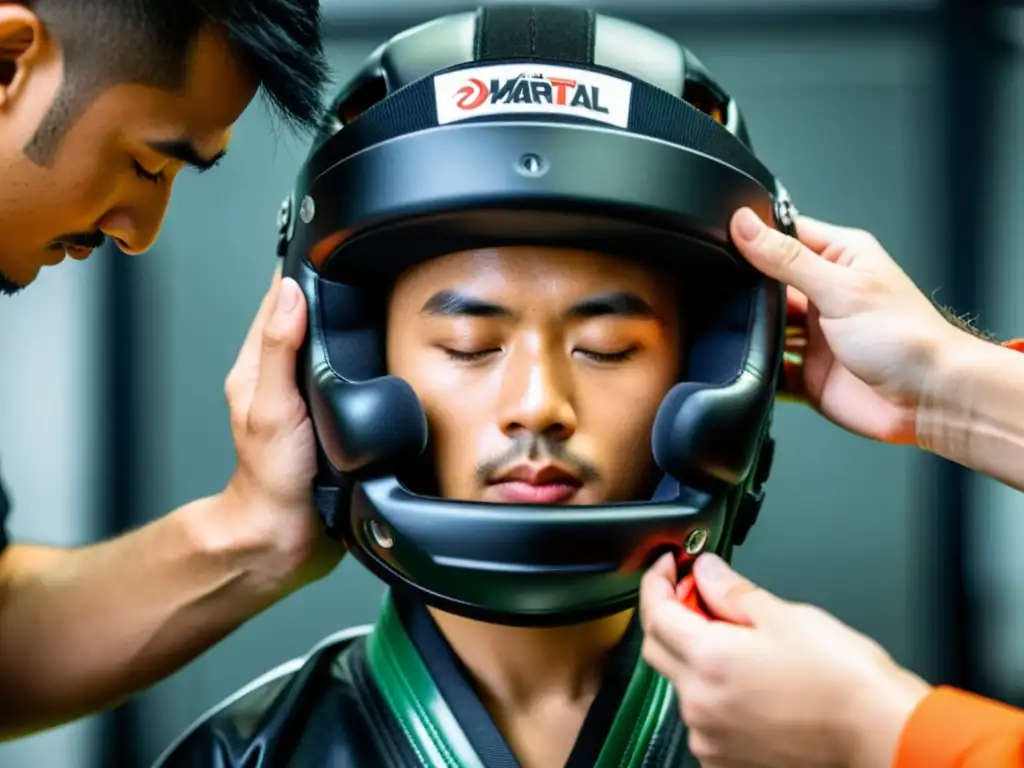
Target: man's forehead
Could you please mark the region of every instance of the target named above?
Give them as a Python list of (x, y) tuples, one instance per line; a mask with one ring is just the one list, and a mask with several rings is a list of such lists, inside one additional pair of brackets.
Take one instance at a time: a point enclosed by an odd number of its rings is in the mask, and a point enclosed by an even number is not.
[(415, 287), (416, 293), (433, 293), (440, 290), (485, 293), (528, 288), (533, 294), (566, 293), (623, 290), (638, 292), (655, 282), (647, 269), (631, 261), (588, 251), (551, 247), (517, 246), (473, 250), (455, 253), (432, 259), (408, 271), (400, 280)]
[(191, 128), (198, 132), (210, 132), (223, 131), (235, 123), (253, 99), (258, 89), (258, 81), (247, 72), (224, 35), (218, 28), (210, 27), (201, 32), (194, 46), (185, 87), (179, 94), (182, 108), (188, 112), (188, 122)]
[(423, 318), (486, 318), (510, 320), (541, 314), (571, 321), (602, 317), (664, 319), (673, 311), (665, 304), (669, 297), (661, 280), (641, 266), (616, 258), (590, 252), (555, 248), (511, 247), (460, 252), (426, 262), (402, 275), (392, 295), (393, 308), (417, 313)]
[(132, 128), (163, 140), (178, 140), (190, 142), (202, 156), (209, 157), (224, 149), (234, 125), (256, 95), (258, 85), (237, 60), (227, 42), (215, 30), (203, 30), (193, 47), (184, 87), (172, 89), (132, 82), (114, 83), (94, 99), (90, 109), (101, 107), (102, 111), (123, 118)]

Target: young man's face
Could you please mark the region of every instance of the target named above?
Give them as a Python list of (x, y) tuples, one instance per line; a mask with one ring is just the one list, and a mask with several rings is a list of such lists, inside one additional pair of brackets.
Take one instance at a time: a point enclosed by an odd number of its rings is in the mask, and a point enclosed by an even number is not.
[(387, 349), (389, 372), (407, 380), (417, 393), (428, 415), (439, 492), (443, 497), (464, 500), (588, 505), (649, 497), (655, 478), (650, 442), (655, 413), (668, 389), (678, 380), (681, 356), (680, 328), (675, 287), (657, 273), (631, 263), (591, 253), (539, 248), (501, 248), (443, 256), (413, 268), (398, 280), (389, 302)]
[(42, 267), (57, 264), (66, 256), (85, 258), (107, 235), (128, 253), (141, 253), (152, 245), (161, 226), (175, 176), (193, 160), (197, 166), (215, 161), (228, 145), (230, 128), (256, 93), (256, 84), (240, 69), (224, 39), (212, 30), (202, 33), (194, 49), (186, 88), (180, 93), (135, 85), (118, 85), (101, 92), (66, 133), (52, 162), (42, 167), (24, 154), (55, 100), (62, 80), (62, 56), (59, 43), (48, 36), (34, 15), (23, 6), (0, 2), (0, 283), (0, 293), (10, 293), (32, 282)]

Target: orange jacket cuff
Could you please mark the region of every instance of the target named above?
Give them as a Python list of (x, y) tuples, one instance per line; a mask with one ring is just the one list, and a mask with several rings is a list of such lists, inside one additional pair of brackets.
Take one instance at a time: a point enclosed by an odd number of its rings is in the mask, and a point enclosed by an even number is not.
[(1019, 767), (1024, 743), (1024, 712), (972, 694), (946, 687), (938, 687), (920, 703), (907, 722), (898, 745), (894, 768), (1003, 768), (1007, 766)]

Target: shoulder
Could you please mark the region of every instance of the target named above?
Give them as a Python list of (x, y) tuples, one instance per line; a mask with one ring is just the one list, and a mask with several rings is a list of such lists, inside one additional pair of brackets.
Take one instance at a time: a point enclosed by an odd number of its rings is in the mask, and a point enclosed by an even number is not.
[(325, 694), (325, 689), (345, 685), (348, 679), (344, 672), (339, 676), (337, 668), (348, 652), (361, 651), (364, 638), (372, 628), (368, 625), (343, 630), (324, 639), (306, 655), (289, 661), (263, 674), (204, 714), (156, 760), (153, 768), (202, 768), (206, 766), (221, 768), (253, 768), (278, 764), (273, 758), (287, 741), (292, 744), (303, 724), (297, 720), (307, 718), (316, 706), (315, 698)]

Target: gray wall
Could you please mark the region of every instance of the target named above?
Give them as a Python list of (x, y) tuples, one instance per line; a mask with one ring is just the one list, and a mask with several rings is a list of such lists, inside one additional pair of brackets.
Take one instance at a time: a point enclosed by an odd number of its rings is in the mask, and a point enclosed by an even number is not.
[[(931, 132), (935, 87), (932, 52), (923, 39), (883, 28), (746, 30), (740, 20), (728, 30), (691, 24), (683, 37), (742, 103), (760, 152), (784, 180), (804, 212), (873, 230), (924, 287), (939, 282), (930, 235), (935, 226), (937, 149)], [(273, 270), (274, 216), (304, 152), (295, 142), (280, 144), (261, 110), (253, 107), (244, 117), (222, 171), (201, 180), (182, 180), (157, 250), (143, 260), (147, 312), (145, 374), (151, 444), (145, 449), (145, 516), (154, 517), (191, 498), (219, 490), (234, 467), (221, 384)], [(929, 666), (918, 576), (926, 556), (916, 542), (930, 505), (921, 460), (913, 451), (871, 444), (846, 435), (806, 410), (783, 406), (778, 420), (779, 454), (766, 509), (737, 562), (748, 574), (786, 596), (819, 604), (878, 639), (904, 663), (925, 671)], [(154, 756), (208, 707), (263, 670), (306, 650), (328, 631), (372, 619), (381, 588), (352, 562), (346, 562), (337, 573), (256, 619), (184, 671), (142, 697), (146, 754)], [(341, 40), (330, 53), (339, 74), (349, 73), (381, 38)]]
[[(101, 532), (97, 507), (99, 467), (101, 361), (96, 356), (101, 328), (99, 307), (103, 299), (102, 264), (74, 262), (44, 271), (32, 289), (13, 298), (0, 298), (0, 465), (14, 509), (9, 532), (16, 540), (58, 546), (78, 546), (95, 540)], [(98, 718), (92, 718), (18, 742), (0, 743), (0, 768), (30, 768), (54, 765), (55, 755), (61, 768), (91, 768), (91, 753), (98, 737)]]

